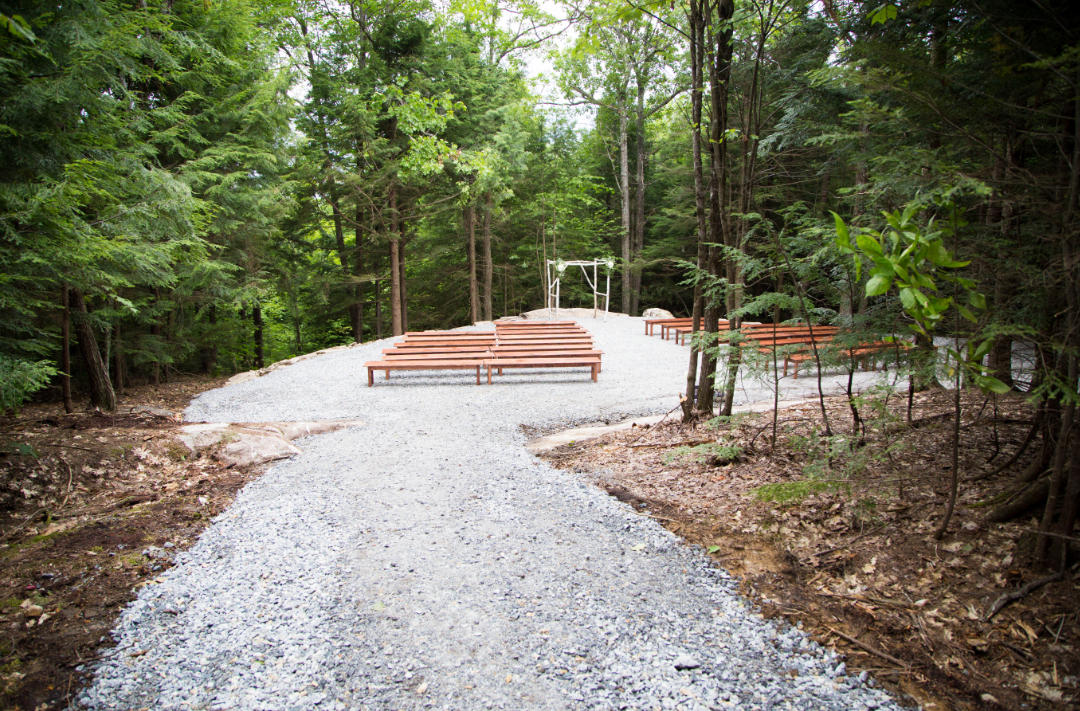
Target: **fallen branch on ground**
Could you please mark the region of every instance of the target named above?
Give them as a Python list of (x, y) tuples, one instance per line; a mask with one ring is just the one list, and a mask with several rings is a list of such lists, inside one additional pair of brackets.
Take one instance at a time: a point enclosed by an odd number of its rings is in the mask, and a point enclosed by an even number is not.
[(838, 631), (830, 627), (826, 626), (829, 631), (869, 653), (897, 665), (904, 669), (908, 669), (909, 665), (894, 657), (871, 646), (861, 642), (855, 638)]
[(1064, 579), (1064, 569), (1056, 573), (1034, 581), (1013, 592), (1004, 594), (998, 598), (983, 620), (988, 622), (999, 612), (1010, 603), (1021, 599), (1037, 589), (1047, 584), (1060, 581)]

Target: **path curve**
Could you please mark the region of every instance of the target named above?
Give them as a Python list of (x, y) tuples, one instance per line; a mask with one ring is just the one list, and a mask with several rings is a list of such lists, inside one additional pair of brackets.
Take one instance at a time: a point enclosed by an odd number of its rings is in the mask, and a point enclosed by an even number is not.
[[(523, 423), (545, 429), (664, 412), (675, 406), (685, 375), (686, 349), (643, 335), (641, 319), (582, 320), (606, 355), (598, 384), (585, 371), (509, 372), (493, 385), (476, 386), (467, 373), (397, 375), (368, 389), (362, 363), (375, 357), (387, 341), (330, 353), (200, 397), (186, 412), (188, 420), (233, 421), (361, 419), (367, 426), (300, 441), (304, 454), (279, 464), (244, 489), (191, 549), (124, 611), (116, 629), (117, 644), (97, 667), (95, 681), (78, 699), (92, 709), (750, 709), (899, 709), (885, 694), (844, 673), (843, 664), (792, 627), (763, 620), (737, 593), (734, 579), (661, 527), (566, 472), (551, 469), (524, 450)], [(768, 397), (748, 384), (738, 398), (747, 403)]]

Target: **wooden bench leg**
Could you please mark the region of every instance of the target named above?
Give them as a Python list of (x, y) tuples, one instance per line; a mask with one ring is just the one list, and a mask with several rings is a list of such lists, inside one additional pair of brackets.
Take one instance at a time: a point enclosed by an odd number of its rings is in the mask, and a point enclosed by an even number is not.
[(599, 364), (593, 364), (591, 367), (591, 373), (593, 382), (598, 382), (598, 376)]
[(476, 368), (476, 381), (478, 386), (481, 385), (481, 365), (477, 365)]
[(374, 380), (373, 373), (373, 368), (368, 367), (368, 386), (373, 387)]
[(491, 364), (487, 364), (487, 380), (489, 385), (493, 384), (492, 383), (492, 373), (493, 367)]

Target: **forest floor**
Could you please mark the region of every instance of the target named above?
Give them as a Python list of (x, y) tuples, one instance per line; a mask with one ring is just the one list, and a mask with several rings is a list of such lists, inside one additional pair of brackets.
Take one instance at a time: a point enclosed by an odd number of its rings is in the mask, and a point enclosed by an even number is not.
[[(978, 505), (1007, 486), (1002, 477), (964, 486), (951, 534), (938, 544), (931, 537), (947, 487), (950, 401), (945, 393), (916, 396), (913, 428), (901, 426), (903, 402), (880, 408), (858, 453), (816, 437), (821, 416), (815, 403), (781, 411), (776, 446), (770, 446), (771, 413), (745, 416), (713, 428), (672, 423), (621, 432), (551, 451), (546, 457), (556, 466), (574, 469), (690, 541), (706, 546), (719, 564), (741, 577), (745, 589), (768, 615), (782, 615), (848, 655), (849, 670), (864, 669), (931, 709), (1078, 707), (1080, 625), (1077, 575), (1035, 591), (984, 622), (986, 610), (1000, 595), (1040, 576), (1026, 564), (1032, 521), (985, 527)], [(207, 525), (259, 471), (226, 468), (209, 458), (194, 458), (170, 437), (190, 399), (224, 381), (192, 378), (164, 385), (128, 389), (115, 416), (81, 410), (68, 416), (58, 404), (31, 405), (0, 423), (0, 707), (26, 711), (64, 708), (79, 687), (124, 605), (170, 564), (171, 555), (193, 544)], [(968, 403), (960, 465), (966, 473), (1003, 461), (1024, 438), (1030, 413), (1018, 398)], [(822, 487), (781, 503), (751, 497), (757, 486), (797, 481), (816, 465)], [(828, 400), (832, 428), (842, 433), (850, 417), (843, 401)]]
[(85, 403), (77, 403), (75, 414), (65, 414), (60, 403), (26, 405), (17, 416), (0, 418), (0, 708), (27, 711), (66, 708), (85, 677), (100, 647), (113, 645), (109, 633), (124, 606), (170, 564), (171, 556), (193, 544), (213, 517), (229, 505), (240, 488), (256, 476), (256, 472), (228, 468), (207, 457), (195, 458), (172, 438), (181, 413), (195, 395), (223, 384), (219, 379), (189, 378), (163, 385), (129, 388), (121, 398), (116, 416), (87, 411)]
[[(1010, 486), (1006, 475), (963, 485), (948, 534), (939, 543), (933, 537), (946, 501), (951, 469), (952, 392), (935, 391), (915, 396), (911, 426), (906, 426), (906, 399), (863, 403), (861, 416), (870, 418), (864, 440), (851, 451), (852, 416), (844, 399), (826, 399), (828, 416), (836, 439), (823, 439), (820, 403), (802, 404), (779, 412), (776, 442), (772, 444), (773, 412), (737, 416), (729, 422), (690, 426), (672, 422), (610, 433), (596, 439), (563, 446), (544, 455), (553, 465), (579, 473), (690, 542), (704, 546), (716, 562), (740, 578), (744, 590), (768, 617), (782, 616), (810, 633), (817, 641), (847, 653), (848, 671), (864, 670), (933, 711), (948, 709), (1080, 709), (1080, 576), (1075, 565), (1064, 581), (1043, 586), (987, 619), (987, 612), (1001, 596), (1045, 575), (1030, 565), (1035, 512), (1010, 524), (984, 524), (985, 504)], [(960, 471), (966, 475), (995, 467), (1012, 455), (1026, 437), (1032, 414), (1019, 396), (989, 400), (971, 392), (962, 421)]]

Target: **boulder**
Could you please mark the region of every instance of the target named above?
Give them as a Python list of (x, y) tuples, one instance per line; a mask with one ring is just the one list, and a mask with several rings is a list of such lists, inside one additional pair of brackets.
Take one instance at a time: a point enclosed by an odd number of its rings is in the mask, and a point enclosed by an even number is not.
[(250, 466), (290, 457), (303, 452), (282, 438), (268, 435), (240, 434), (235, 441), (230, 441), (213, 454), (214, 458), (229, 466)]
[(364, 425), (359, 421), (340, 421), (330, 420), (309, 422), (232, 423), (202, 423), (186, 425), (179, 428), (175, 436), (176, 440), (193, 452), (210, 450), (213, 457), (229, 466), (251, 466), (289, 457), (302, 452), (291, 440), (332, 432), (344, 428)]
[(644, 311), (642, 315), (645, 318), (651, 319), (656, 318), (674, 318), (673, 314), (666, 310), (658, 308), (649, 308)]

